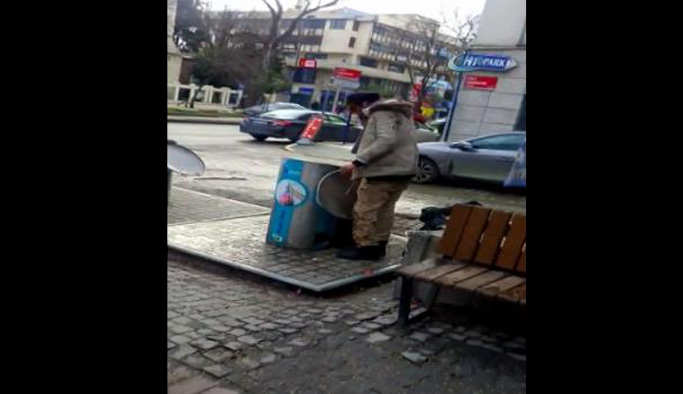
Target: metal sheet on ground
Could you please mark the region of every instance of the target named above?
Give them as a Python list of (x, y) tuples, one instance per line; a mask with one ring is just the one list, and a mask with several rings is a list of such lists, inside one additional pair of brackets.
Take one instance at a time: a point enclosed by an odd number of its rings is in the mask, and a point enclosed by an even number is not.
[(249, 217), (168, 226), (167, 231), (168, 246), (172, 248), (203, 257), (219, 263), (317, 292), (326, 291), (358, 281), (388, 273), (399, 268), (402, 250), (406, 240), (393, 236), (387, 251), (387, 258), (377, 262), (340, 260), (335, 257), (336, 249), (327, 249), (316, 251), (291, 249), (265, 244), (268, 216), (254, 216)]

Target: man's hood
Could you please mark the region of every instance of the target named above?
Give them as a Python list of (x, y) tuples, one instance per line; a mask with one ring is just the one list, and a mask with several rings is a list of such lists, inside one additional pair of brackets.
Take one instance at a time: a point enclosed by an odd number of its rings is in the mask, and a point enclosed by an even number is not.
[(410, 118), (412, 117), (413, 109), (413, 103), (401, 100), (395, 99), (390, 99), (386, 100), (381, 100), (371, 105), (362, 111), (368, 116), (373, 113), (380, 110), (386, 110), (393, 111), (401, 113)]

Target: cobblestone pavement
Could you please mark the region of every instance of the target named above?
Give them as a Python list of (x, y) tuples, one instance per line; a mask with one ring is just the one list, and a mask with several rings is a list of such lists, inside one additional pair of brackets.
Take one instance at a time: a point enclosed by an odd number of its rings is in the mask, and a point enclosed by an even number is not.
[(396, 317), (396, 303), (392, 298), (392, 283), (387, 283), (362, 291), (320, 298), (234, 271), (214, 272), (188, 264), (192, 258), (170, 253), (168, 267), (168, 381), (169, 393), (415, 393), (522, 393), (526, 390), (525, 338), (491, 330), (463, 319), (446, 319), (447, 313), (411, 326), (410, 331), (403, 333), (391, 325)]

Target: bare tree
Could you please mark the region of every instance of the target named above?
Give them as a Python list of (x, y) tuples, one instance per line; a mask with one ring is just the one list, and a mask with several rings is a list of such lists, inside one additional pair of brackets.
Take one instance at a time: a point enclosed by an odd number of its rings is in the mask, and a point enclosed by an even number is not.
[[(412, 87), (416, 82), (418, 72), (422, 76), (421, 87), (416, 98), (418, 109), (423, 102), (430, 89), (438, 82), (439, 76), (444, 70), (450, 57), (458, 55), (468, 48), (475, 36), (478, 16), (467, 17), (465, 20), (461, 20), (456, 9), (453, 13), (452, 21), (445, 18), (441, 24), (430, 19), (416, 18), (408, 27), (421, 37), (416, 41), (422, 45), (411, 45), (404, 64), (407, 70)], [(442, 31), (448, 33), (442, 35)]]
[[(311, 6), (312, 1), (305, 1), (304, 7), (298, 11), (287, 28), (281, 34), (280, 27), (284, 13), (280, 0), (262, 0), (268, 8), (271, 14), (270, 24), (267, 35), (264, 41), (262, 67), (262, 72), (268, 72), (272, 61), (280, 44), (285, 40), (290, 37), (300, 22), (304, 17), (322, 9), (331, 7), (337, 4), (340, 0), (332, 0), (326, 3), (319, 0), (315, 6)], [(270, 3), (274, 1), (274, 5)]]

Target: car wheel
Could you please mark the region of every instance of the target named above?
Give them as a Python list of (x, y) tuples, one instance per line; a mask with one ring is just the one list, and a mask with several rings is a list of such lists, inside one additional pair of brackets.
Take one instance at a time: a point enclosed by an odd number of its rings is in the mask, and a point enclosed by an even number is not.
[(265, 141), (268, 137), (264, 135), (252, 134), (251, 135), (252, 137), (258, 141)]
[(414, 182), (419, 184), (432, 182), (439, 177), (439, 171), (438, 167), (434, 161), (428, 158), (424, 157), (420, 157), (418, 164), (418, 173), (413, 179)]

